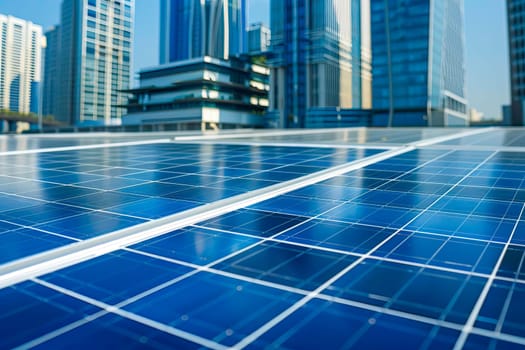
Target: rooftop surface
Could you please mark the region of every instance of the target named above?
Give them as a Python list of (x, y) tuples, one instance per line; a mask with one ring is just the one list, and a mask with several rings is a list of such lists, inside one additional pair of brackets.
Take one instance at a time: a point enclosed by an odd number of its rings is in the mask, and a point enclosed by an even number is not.
[(354, 129), (232, 131), (214, 134), (176, 133), (0, 136), (0, 348), (24, 347), (71, 348), (81, 345), (91, 348), (276, 348), (299, 349), (356, 348), (442, 349), (525, 348), (525, 131), (521, 129)]

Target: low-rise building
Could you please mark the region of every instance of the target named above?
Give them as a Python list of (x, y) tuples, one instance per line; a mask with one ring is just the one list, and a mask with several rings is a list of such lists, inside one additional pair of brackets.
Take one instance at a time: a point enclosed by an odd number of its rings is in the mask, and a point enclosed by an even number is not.
[(140, 125), (149, 124), (162, 125), (161, 129), (187, 130), (210, 127), (215, 128), (259, 127), (264, 126), (264, 114), (268, 106), (269, 76), (269, 68), (251, 62), (250, 56), (235, 57), (225, 60), (205, 56), (205, 57), (170, 63), (139, 71), (140, 87), (124, 91), (133, 95), (125, 106), (128, 112), (123, 118), (123, 125)]

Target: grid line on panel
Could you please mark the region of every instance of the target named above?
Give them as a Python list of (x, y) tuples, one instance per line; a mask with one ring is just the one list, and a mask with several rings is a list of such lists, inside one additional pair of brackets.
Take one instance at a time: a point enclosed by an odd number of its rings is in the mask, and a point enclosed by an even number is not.
[[(481, 309), (486, 299), (490, 289), (497, 275), (499, 269), (501, 265), (506, 252), (511, 243), (510, 243), (519, 223), (519, 220), (516, 220), (514, 227), (497, 262), (478, 299), (467, 321), (462, 330), (461, 334), (456, 343), (454, 349), (458, 350), (463, 348), (469, 334), (472, 330)], [(520, 219), (522, 217), (525, 209), (525, 203), (524, 203), (521, 210), (520, 215)]]
[[(40, 337), (24, 345), (37, 345), (53, 338), (111, 312), (170, 333), (191, 341), (195, 341), (192, 335), (188, 336), (187, 332), (172, 328), (138, 315), (121, 309), (120, 308), (128, 304), (136, 299), (125, 301), (114, 306), (106, 304), (61, 287), (43, 280), (37, 278), (33, 280), (40, 284), (107, 310), (95, 314), (84, 320), (80, 321), (74, 323)], [(319, 294), (316, 298), (338, 303), (376, 312), (404, 318), (421, 322), (441, 327), (457, 330), (461, 330), (463, 325), (404, 312), (371, 305), (327, 295)], [(190, 264), (138, 251), (133, 251), (140, 254), (169, 261), (177, 264), (181, 263), (195, 268), (199, 271), (205, 271), (249, 282), (305, 295), (308, 295), (308, 291), (275, 284), (270, 282), (263, 281), (218, 270), (193, 264)], [(474, 329), (473, 333), (479, 334), (516, 343), (522, 343), (523, 339), (495, 332), (478, 329)], [(196, 270), (178, 278), (177, 281), (187, 278), (198, 272)], [(204, 345), (201, 338), (197, 336), (197, 343)], [(148, 291), (144, 293), (151, 294)], [(212, 342), (211, 345), (216, 344)]]
[[(458, 204), (465, 203), (465, 207), (459, 207), (459, 213), (465, 218), (469, 219), (482, 218), (484, 220), (501, 216), (499, 220), (513, 221), (514, 226), (510, 237), (504, 241), (491, 236), (462, 237), (433, 231), (431, 226), (421, 226), (421, 231), (416, 226), (406, 227), (418, 217), (415, 217), (400, 227), (397, 226), (391, 229), (379, 225), (378, 221), (364, 221), (350, 224), (369, 228), (383, 228), (392, 234), (385, 239), (381, 234), (378, 237), (383, 239), (370, 250), (363, 254), (363, 250), (355, 251), (350, 243), (340, 249), (329, 245), (323, 245), (322, 237), (318, 241), (292, 241), (285, 234), (308, 222), (313, 223), (319, 215), (307, 215), (300, 218), (296, 215), (288, 215), (288, 218), (294, 217), (298, 219), (287, 221), (286, 225), (280, 226), (285, 219), (276, 219), (275, 217), (269, 221), (278, 226), (279, 232), (272, 228), (264, 234), (250, 233), (254, 226), (248, 225), (246, 229), (235, 232), (235, 226), (207, 227), (202, 220), (187, 220), (181, 216), (181, 220), (183, 220), (185, 225), (181, 221), (180, 225), (184, 226), (189, 231), (196, 229), (215, 231), (237, 237), (228, 242), (229, 238), (214, 239), (212, 246), (225, 241), (229, 248), (221, 250), (221, 254), (204, 255), (208, 258), (212, 257), (212, 259), (204, 260), (206, 265), (201, 265), (190, 260), (180, 260), (163, 254), (161, 250), (157, 255), (154, 250), (144, 251), (138, 250), (129, 245), (135, 242), (122, 240), (118, 245), (116, 240), (112, 242), (116, 244), (107, 252), (113, 252), (122, 247), (122, 251), (131, 252), (142, 255), (142, 256), (184, 266), (186, 270), (195, 269), (174, 278), (170, 276), (170, 280), (161, 284), (150, 284), (155, 286), (139, 294), (134, 293), (127, 295), (125, 300), (112, 306), (113, 303), (106, 303), (107, 298), (93, 297), (92, 294), (82, 292), (82, 289), (78, 290), (74, 284), (63, 284), (59, 278), (56, 283), (53, 278), (47, 280), (48, 276), (34, 278), (29, 280), (41, 286), (45, 286), (59, 293), (93, 304), (98, 304), (103, 310), (96, 313), (84, 320), (74, 322), (32, 340), (31, 342), (24, 345), (33, 345), (43, 344), (46, 341), (55, 339), (51, 344), (69, 339), (73, 335), (81, 333), (84, 328), (92, 329), (105, 323), (103, 321), (93, 322), (97, 318), (100, 318), (106, 315), (115, 315), (110, 317), (120, 317), (130, 322), (135, 321), (153, 329), (172, 335), (174, 339), (180, 337), (196, 344), (213, 348), (225, 348), (222, 336), (210, 337), (199, 331), (190, 331), (182, 325), (181, 328), (175, 324), (159, 319), (152, 314), (144, 313), (141, 308), (146, 306), (154, 307), (160, 305), (158, 297), (184, 289), (183, 287), (208, 285), (207, 280), (195, 275), (202, 272), (215, 277), (209, 279), (215, 281), (222, 281), (217, 278), (223, 278), (222, 282), (235, 286), (237, 283), (255, 284), (263, 287), (295, 294), (296, 298), (287, 299), (282, 305), (288, 305), (277, 312), (268, 314), (267, 317), (258, 318), (258, 322), (263, 324), (244, 328), (246, 330), (252, 328), (248, 333), (239, 333), (228, 340), (237, 346), (259, 346), (276, 336), (285, 339), (285, 335), (281, 333), (284, 326), (290, 326), (290, 323), (298, 320), (298, 318), (305, 315), (309, 317), (319, 317), (320, 320), (336, 320), (337, 318), (327, 318), (327, 313), (333, 316), (336, 313), (344, 310), (342, 306), (348, 307), (346, 310), (354, 307), (364, 311), (352, 310), (357, 313), (362, 312), (362, 315), (371, 315), (367, 317), (378, 317), (378, 322), (383, 322), (383, 327), (395, 319), (387, 317), (396, 317), (400, 324), (417, 326), (418, 323), (427, 325), (419, 331), (423, 332), (428, 329), (433, 335), (426, 338), (425, 346), (440, 344), (439, 336), (448, 336), (452, 346), (461, 339), (457, 337), (461, 334), (462, 337), (467, 325), (462, 321), (460, 322), (458, 318), (438, 317), (428, 316), (433, 315), (418, 312), (417, 309), (384, 306), (381, 303), (368, 302), (363, 298), (352, 298), (350, 294), (329, 293), (328, 289), (321, 289), (334, 278), (341, 283), (333, 285), (337, 288), (345, 288), (345, 281), (339, 281), (339, 278), (345, 280), (346, 277), (359, 276), (359, 273), (370, 270), (374, 276), (380, 276), (379, 272), (368, 269), (353, 268), (362, 261), (373, 266), (376, 263), (395, 264), (457, 275), (457, 281), (462, 282), (462, 278), (473, 277), (478, 279), (479, 289), (488, 288), (492, 294), (491, 287), (487, 285), (501, 282), (508, 289), (507, 299), (503, 300), (500, 304), (503, 306), (499, 316), (494, 318), (498, 322), (494, 329), (474, 322), (465, 337), (465, 346), (472, 346), (473, 339), (468, 338), (471, 335), (485, 337), (494, 341), (508, 342), (525, 346), (525, 338), (520, 337), (516, 329), (521, 329), (521, 326), (514, 326), (514, 333), (506, 331), (502, 326), (505, 322), (516, 322), (516, 315), (508, 321), (505, 313), (509, 309), (514, 285), (524, 286), (525, 280), (518, 278), (519, 274), (511, 274), (511, 270), (516, 263), (514, 260), (509, 262), (504, 272), (499, 271), (504, 257), (506, 257), (509, 247), (521, 247), (522, 245), (517, 241), (517, 243), (511, 243), (514, 236), (520, 236), (517, 232), (516, 235), (513, 234), (521, 229), (517, 225), (523, 222), (524, 202), (517, 190), (514, 190), (512, 198), (497, 197), (498, 199), (494, 200), (488, 191), (501, 191), (513, 186), (522, 187), (515, 181), (521, 174), (505, 172), (508, 163), (510, 169), (519, 169), (524, 160), (515, 159), (508, 154), (501, 159), (494, 159), (494, 155), (506, 149), (502, 147), (495, 146), (482, 151), (495, 151), (481, 159), (477, 155), (470, 161), (467, 160), (467, 164), (462, 166), (460, 157), (443, 158), (442, 161), (437, 160), (446, 154), (452, 154), (460, 149), (452, 145), (450, 147), (420, 144), (412, 147), (419, 150), (430, 150), (431, 148), (445, 152), (439, 156), (435, 153), (432, 159), (424, 158), (407, 159), (395, 165), (394, 159), (386, 162), (382, 168), (379, 160), (371, 163), (370, 170), (362, 175), (370, 178), (364, 184), (359, 196), (355, 196), (357, 192), (345, 191), (343, 197), (347, 203), (355, 201), (362, 204), (375, 203), (374, 200), (382, 199), (377, 204), (380, 208), (397, 208), (398, 204), (406, 204), (408, 206), (410, 203), (399, 201), (395, 198), (400, 193), (408, 192), (409, 194), (415, 187), (398, 181), (398, 178), (420, 169), (421, 178), (426, 178), (426, 175), (434, 173), (438, 174), (431, 180), (442, 181), (444, 185), (437, 190), (437, 185), (427, 191), (419, 192), (420, 197), (414, 196), (413, 198), (424, 198), (417, 211), (419, 215), (434, 211), (440, 213), (443, 209), (445, 213), (454, 213)], [(317, 289), (311, 290), (302, 284), (283, 282), (274, 282), (274, 280), (266, 278), (266, 275), (249, 274), (239, 270), (228, 269), (228, 262), (226, 262), (230, 258), (239, 256), (237, 260), (232, 260), (234, 263), (243, 257), (240, 256), (254, 247), (267, 244), (268, 248), (278, 245), (291, 247), (304, 248), (304, 250), (292, 248), (290, 251), (305, 251), (333, 253), (358, 259), (349, 263), (346, 261), (346, 268), (341, 269), (338, 267), (337, 274), (327, 281), (324, 280), (325, 284), (319, 285)], [(477, 263), (462, 268), (459, 263), (465, 261), (461, 259), (451, 259), (459, 265), (442, 265), (439, 259), (445, 258), (454, 251), (449, 249), (449, 252), (439, 256), (441, 250), (460, 242), (471, 242), (473, 247), (476, 242), (476, 246), (482, 257), (491, 248), (490, 259), (498, 251), (498, 265), (495, 267), (485, 262), (483, 269), (478, 269)], [(424, 237), (429, 240), (431, 239), (442, 245), (437, 250), (427, 249), (428, 254), (412, 255), (412, 257), (424, 260), (410, 260), (408, 255), (405, 256), (401, 254), (403, 251), (397, 248), (406, 242)], [(302, 192), (287, 194), (290, 198), (296, 198), (291, 196), (298, 196), (298, 201), (317, 201), (317, 198), (332, 198), (331, 206), (339, 202), (328, 191), (326, 196), (315, 197), (315, 191), (322, 191), (327, 189), (319, 185), (314, 191), (309, 191), (307, 184), (298, 185)], [(67, 164), (67, 159), (60, 156), (59, 152), (57, 156), (49, 159), (47, 164), (45, 164), (45, 168), (58, 166), (60, 170), (69, 171), (76, 166)], [(476, 203), (477, 196), (464, 201), (460, 200), (455, 196), (460, 193), (468, 198), (468, 187), (479, 188), (484, 196)], [(312, 311), (312, 307), (319, 307), (321, 309), (323, 305), (328, 305), (333, 302), (334, 307), (320, 315), (308, 313)], [(344, 344), (349, 344), (366, 333), (366, 324), (357, 331), (359, 334), (347, 339)], [(457, 139), (459, 134), (462, 137), (471, 133), (468, 131), (464, 133), (457, 133), (456, 136), (447, 136), (448, 135), (436, 137), (433, 142), (438, 142), (440, 137), (446, 146), (446, 141), (443, 141), (443, 138)], [(242, 215), (242, 213), (248, 213), (248, 221), (257, 216), (250, 216), (250, 211), (264, 212), (263, 210), (250, 208), (237, 210)], [(338, 220), (336, 218), (322, 219), (322, 222), (348, 224), (348, 219)], [(401, 140), (407, 136), (403, 132), (385, 136), (391, 140), (393, 139)], [(485, 303), (480, 300), (482, 296), (477, 293), (473, 294), (472, 306), (476, 302), (481, 304), (480, 309)], [(298, 275), (284, 269), (284, 274), (281, 275), (296, 278)], [(171, 236), (166, 226), (166, 232), (162, 233), (159, 231), (156, 234), (151, 233), (155, 237), (161, 235)], [(208, 321), (212, 327), (221, 327), (221, 323), (215, 324), (206, 318), (202, 318), (201, 321)], [(469, 306), (467, 311), (471, 313), (465, 316), (465, 321), (476, 311)], [(152, 158), (147, 155), (141, 158), (153, 165)], [(272, 215), (286, 216), (286, 210), (281, 213), (278, 209)], [(268, 196), (271, 198), (289, 193), (288, 191), (274, 193), (274, 196)], [(485, 182), (471, 179), (478, 176), (486, 177)], [(266, 291), (270, 297), (277, 297), (279, 294), (276, 292)], [(168, 157), (159, 160), (164, 165), (170, 163)], [(139, 305), (124, 308), (127, 304), (139, 301)], [(237, 209), (233, 205), (224, 212), (231, 213)], [(210, 218), (224, 214), (219, 211), (210, 214)], [(301, 329), (295, 336), (305, 335), (304, 333), (308, 328)], [(426, 161), (415, 168), (414, 163), (423, 159)], [(245, 208), (249, 202), (239, 203), (239, 208)], [(517, 134), (512, 138), (512, 142), (520, 142)], [(487, 212), (486, 210), (492, 205), (495, 209), (495, 212)], [(362, 194), (376, 191), (376, 195), (368, 196)], [(180, 282), (183, 284), (183, 287), (170, 288)], [(514, 212), (515, 206), (520, 206), (518, 215)], [(486, 298), (487, 303), (495, 297), (490, 295)], [(257, 191), (249, 192), (250, 194), (264, 193), (265, 191)], [(137, 241), (142, 242), (151, 237), (143, 237)], [(409, 302), (417, 302), (416, 299), (404, 299)], [(436, 302), (432, 306), (438, 309), (440, 304)], [(452, 303), (444, 305), (450, 309), (453, 308)], [(325, 133), (324, 136), (318, 139), (322, 141), (325, 136), (329, 136), (330, 133)], [(56, 271), (59, 268), (57, 265), (49, 271)], [(164, 292), (158, 295), (151, 295), (157, 291)], [(188, 235), (185, 238), (197, 238), (197, 235), (194, 236)], [(229, 250), (232, 249), (226, 256), (220, 255)], [(453, 295), (457, 298), (459, 295), (460, 289)], [(393, 152), (400, 151), (403, 153), (403, 146)], [(144, 180), (151, 184), (159, 181)], [(348, 272), (355, 270), (352, 275), (344, 275)], [(447, 179), (439, 174), (451, 175)], [(64, 338), (62, 335), (73, 330), (72, 334), (67, 334)], [(486, 267), (490, 265), (494, 269), (489, 271)], [(435, 274), (436, 278), (447, 274)], [(89, 166), (86, 167), (83, 170), (91, 171)], [(66, 263), (66, 265), (74, 265), (76, 262)], [(389, 294), (378, 293), (378, 297)], [(222, 265), (217, 264), (224, 260), (226, 263)], [(143, 175), (137, 174), (136, 176), (148, 176), (145, 172)], [(132, 288), (125, 288), (129, 293), (129, 290), (137, 290)], [(515, 249), (518, 252), (512, 256), (514, 257), (518, 255), (519, 249)], [(82, 327), (79, 332), (75, 332), (75, 329)], [(152, 230), (155, 230), (155, 225), (150, 225)], [(349, 320), (341, 319), (341, 324)], [(248, 319), (242, 319), (242, 322), (249, 322)], [(93, 153), (90, 153), (90, 159), (93, 159)], [(105, 209), (96, 209), (102, 213)], [(81, 263), (77, 269), (83, 269)], [(359, 319), (366, 323), (366, 318)], [(265, 200), (264, 195), (258, 199)], [(372, 137), (380, 136), (380, 132)], [(373, 232), (373, 230), (365, 230), (365, 232)], [(378, 245), (385, 249), (377, 249)], [(304, 163), (316, 166), (314, 163)], [(174, 242), (184, 242), (182, 239)], [(315, 271), (309, 271), (311, 276)], [(313, 322), (308, 326), (319, 323)], [(480, 213), (486, 213), (487, 215), (479, 215)], [(29, 224), (25, 228), (32, 228)], [(207, 219), (207, 216), (203, 216), (202, 219)], [(214, 308), (203, 309), (208, 311)], [(506, 208), (505, 203), (510, 203)], [(39, 230), (44, 233), (44, 228)], [(279, 237), (284, 232), (285, 236)], [(391, 239), (396, 234), (396, 239)], [(524, 289), (519, 289), (522, 294)], [(321, 200), (320, 206), (324, 206)], [(333, 226), (335, 230), (339, 226)], [(508, 276), (516, 276), (516, 279)], [(480, 317), (485, 311), (481, 311)], [(487, 317), (493, 317), (489, 313)], [(360, 318), (356, 316), (354, 321)], [(293, 341), (285, 344), (293, 344)], [(220, 204), (220, 202), (214, 202), (215, 204)], [(190, 280), (182, 282), (187, 278)], [(233, 179), (240, 179), (242, 176)], [(175, 226), (172, 229), (179, 229)], [(391, 243), (390, 245), (386, 244), (384, 242)], [(148, 271), (142, 268), (141, 271)], [(368, 287), (360, 290), (367, 290)], [(300, 323), (305, 326), (307, 323)], [(388, 337), (388, 333), (385, 333), (385, 336)], [(405, 180), (406, 182), (411, 182), (410, 180)], [(383, 199), (377, 197), (384, 196)], [(479, 280), (483, 280), (484, 285)], [(52, 175), (61, 175), (57, 173)], [(235, 222), (231, 220), (228, 223)], [(107, 320), (109, 316), (104, 317)], [(381, 330), (382, 328), (373, 328)], [(294, 144), (293, 147), (299, 146)]]
[[(152, 320), (124, 310), (119, 307), (110, 305), (91, 298), (37, 278), (32, 280), (46, 287), (98, 307), (104, 310), (93, 315), (84, 322), (80, 321), (75, 324), (75, 328), (79, 327), (86, 323), (90, 322), (109, 313), (113, 313), (118, 315), (170, 334), (193, 342), (212, 349), (223, 350), (228, 348), (208, 339), (196, 335)], [(53, 338), (73, 329), (73, 325), (68, 325), (60, 329), (36, 339), (26, 344), (21, 345), (20, 348), (27, 348), (38, 345)]]
[[(276, 325), (303, 306), (312, 299), (347, 273), (362, 262), (374, 252), (387, 242), (429, 208), (427, 207), (406, 224), (377, 245), (364, 255), (357, 260), (353, 262), (344, 269), (331, 278), (308, 295), (274, 318), (248, 336), (242, 341), (235, 345), (236, 348), (244, 348), (253, 342)], [(480, 163), (439, 198), (442, 198), (456, 186), (459, 184), (471, 174), (497, 154), (494, 152), (483, 161)], [(433, 204), (434, 204), (440, 199), (438, 198)]]
[[(38, 205), (47, 206), (61, 206), (65, 208), (86, 210), (75, 216), (79, 219), (94, 213), (113, 215), (120, 220), (133, 219), (145, 221), (154, 219), (197, 206), (197, 202), (186, 200), (179, 200), (175, 198), (157, 198), (158, 196), (139, 193), (122, 194), (126, 189), (135, 187), (136, 183), (128, 186), (122, 186), (117, 191), (84, 187), (84, 183), (90, 183), (95, 180), (84, 181), (73, 185), (55, 180), (58, 174), (70, 174), (67, 176), (78, 176), (75, 169), (79, 166), (83, 167), (79, 174), (86, 173), (91, 174), (96, 170), (87, 165), (88, 169), (85, 169), (87, 163), (96, 164), (98, 150), (82, 150), (77, 152), (48, 153), (45, 158), (38, 162), (38, 166), (44, 169), (68, 165), (70, 172), (54, 170), (44, 170), (45, 174), (37, 177), (31, 172), (20, 180), (33, 185), (33, 190), (21, 189), (19, 185), (14, 190), (8, 187), (0, 188), (0, 192), (6, 193), (7, 198), (20, 198), (32, 202), (22, 206), (28, 207), (27, 212)], [(330, 161), (335, 164), (368, 155), (367, 152), (353, 152), (341, 154), (331, 151), (318, 151), (313, 148), (302, 147), (291, 149), (292, 154), (295, 159), (290, 159), (289, 163), (294, 163), (304, 162), (304, 158), (311, 159), (329, 159), (318, 168), (313, 167), (293, 168), (290, 174), (291, 178), (298, 177), (305, 173), (314, 172), (330, 165)], [(146, 149), (145, 153), (141, 156), (134, 157), (131, 165), (125, 165), (137, 168), (130, 173), (145, 171), (152, 162), (160, 159), (162, 161), (153, 165), (164, 163), (164, 167), (174, 165), (169, 163), (170, 159), (186, 159), (195, 164), (202, 162), (200, 158), (191, 159), (192, 156), (185, 155), (180, 150), (173, 155), (154, 155), (154, 149)], [(267, 153), (263, 159), (272, 162), (272, 159), (288, 156), (280, 148), (271, 147), (258, 152), (260, 154)], [(49, 230), (60, 230), (64, 227), (44, 227), (49, 221), (61, 222), (57, 217), (51, 218), (42, 218), (42, 221), (34, 221), (33, 224)], [(175, 187), (179, 185), (144, 179), (141, 186), (145, 186), (149, 184)], [(226, 147), (219, 147), (217, 154), (225, 159), (228, 155)], [(113, 148), (110, 154), (115, 155), (126, 154), (126, 150)], [(238, 157), (248, 151), (245, 147), (233, 153), (233, 157)], [(135, 215), (138, 209), (152, 206), (144, 215)], [(272, 164), (268, 163), (273, 170), (282, 167), (285, 161)], [(256, 183), (255, 188), (278, 182), (266, 182), (262, 183)], [(178, 177), (183, 174), (173, 172), (170, 177)], [(200, 147), (202, 145), (187, 145), (193, 149)], [(39, 181), (42, 177), (47, 175), (51, 176), (45, 178), (46, 182)], [(137, 158), (147, 163), (137, 163)], [(67, 216), (72, 220), (74, 215), (70, 214)], [(233, 195), (240, 192), (235, 191), (228, 195)], [(124, 204), (114, 206), (120, 202), (127, 202)], [(224, 176), (223, 180), (233, 178)], [(170, 145), (173, 149), (173, 142), (165, 145)], [(72, 163), (64, 162), (70, 159)], [(13, 219), (20, 213), (15, 213)], [(90, 234), (84, 234), (85, 239)], [(11, 211), (3, 212), (8, 215)], [(140, 150), (144, 151), (144, 144)], [(259, 171), (252, 171), (252, 173), (259, 173)], [(16, 223), (22, 221), (17, 218)], [(118, 158), (116, 163), (121, 164)], [(103, 177), (104, 172), (98, 176)], [(217, 177), (217, 182), (222, 178)], [(211, 155), (209, 149), (207, 155)], [(123, 162), (129, 162), (125, 158)], [(50, 194), (52, 194), (51, 198), (47, 198)], [(124, 224), (129, 227), (132, 224)], [(52, 187), (55, 182), (56, 188)], [(299, 157), (300, 153), (304, 157)], [(243, 160), (240, 164), (248, 160)], [(112, 166), (116, 164), (106, 164)], [(21, 193), (17, 193), (19, 189)]]
[(0, 285), (5, 286), (15, 283), (33, 275), (42, 268), (40, 273), (53, 271), (54, 266), (62, 266), (67, 260), (69, 265), (78, 262), (90, 256), (109, 252), (123, 246), (153, 237), (196, 222), (228, 212), (241, 207), (264, 200), (306, 185), (311, 183), (315, 183), (364, 166), (410, 151), (412, 148), (404, 148), (396, 150), (389, 151), (338, 166), (277, 185), (249, 192), (239, 196), (231, 197), (222, 201), (214, 202), (212, 206), (203, 206), (157, 220), (151, 221), (137, 226), (101, 236), (76, 244), (73, 251), (69, 247), (53, 251), (52, 255), (40, 254), (37, 260), (30, 258), (15, 265), (9, 265), (2, 268), (3, 272), (0, 278)]

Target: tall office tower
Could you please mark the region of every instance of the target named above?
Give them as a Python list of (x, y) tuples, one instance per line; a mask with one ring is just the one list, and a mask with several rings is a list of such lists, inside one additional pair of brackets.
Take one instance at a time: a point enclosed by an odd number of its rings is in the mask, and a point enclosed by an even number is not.
[(256, 24), (251, 24), (247, 31), (248, 53), (256, 55), (267, 52), (269, 48), (270, 44), (270, 39), (271, 35), (270, 33), (270, 29), (261, 23), (254, 23)]
[(55, 109), (56, 111), (55, 103), (57, 90), (57, 77), (59, 70), (57, 64), (60, 35), (60, 30), (58, 26), (54, 26), (45, 33), (46, 41), (46, 46), (44, 62), (44, 72), (42, 94), (42, 113), (44, 116), (51, 115), (55, 115)]
[(370, 86), (371, 82), (369, 36), (369, 0), (271, 0), (271, 30), (272, 34), (270, 67), (272, 67), (269, 117), (273, 126), (286, 127), (308, 127), (312, 125), (323, 126), (327, 108), (337, 115), (340, 109), (357, 108), (366, 108), (371, 106)]
[(130, 80), (133, 34), (134, 8), (134, 0), (63, 0), (62, 7), (60, 31), (60, 40), (57, 63), (60, 67), (58, 76), (56, 108), (55, 116), (57, 120), (68, 124), (83, 125), (100, 125), (119, 124), (121, 116), (125, 110), (119, 107), (127, 102), (127, 95), (118, 91), (130, 88)]
[(525, 31), (523, 26), (525, 22), (525, 1), (521, 0), (507, 0), (507, 17), (508, 31), (509, 53), (511, 92), (511, 125), (521, 126), (525, 125)]
[(160, 59), (161, 64), (208, 56), (213, 58), (226, 59), (231, 55), (238, 55), (244, 52), (246, 17), (246, 9), (245, 0), (161, 0)]
[(0, 109), (4, 109), (24, 113), (39, 113), (39, 94), (41, 75), (41, 59), (42, 51), (45, 41), (42, 36), (42, 27), (29, 22), (10, 16), (0, 15)]
[(442, 0), (438, 1), (426, 0), (371, 0), (373, 91), (374, 125), (399, 126), (445, 126), (468, 125), (467, 103), (465, 97), (464, 58), (463, 0)]

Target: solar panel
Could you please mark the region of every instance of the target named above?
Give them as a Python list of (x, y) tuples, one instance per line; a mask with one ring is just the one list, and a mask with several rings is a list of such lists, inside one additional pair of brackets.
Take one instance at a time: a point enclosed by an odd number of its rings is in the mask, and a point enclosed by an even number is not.
[[(64, 348), (86, 343), (93, 347), (196, 348), (392, 348), (510, 348), (525, 347), (525, 241), (524, 208), (525, 152), (519, 146), (524, 133), (517, 129), (356, 129), (341, 130), (250, 132), (233, 135), (196, 136), (172, 135), (174, 141), (109, 146), (105, 144), (23, 152), (14, 151), (0, 156), (0, 299), (3, 305), (0, 320), (1, 347), (36, 347)], [(469, 140), (502, 138), (510, 142), (477, 145)], [(357, 142), (357, 135), (365, 133), (369, 137)]]

